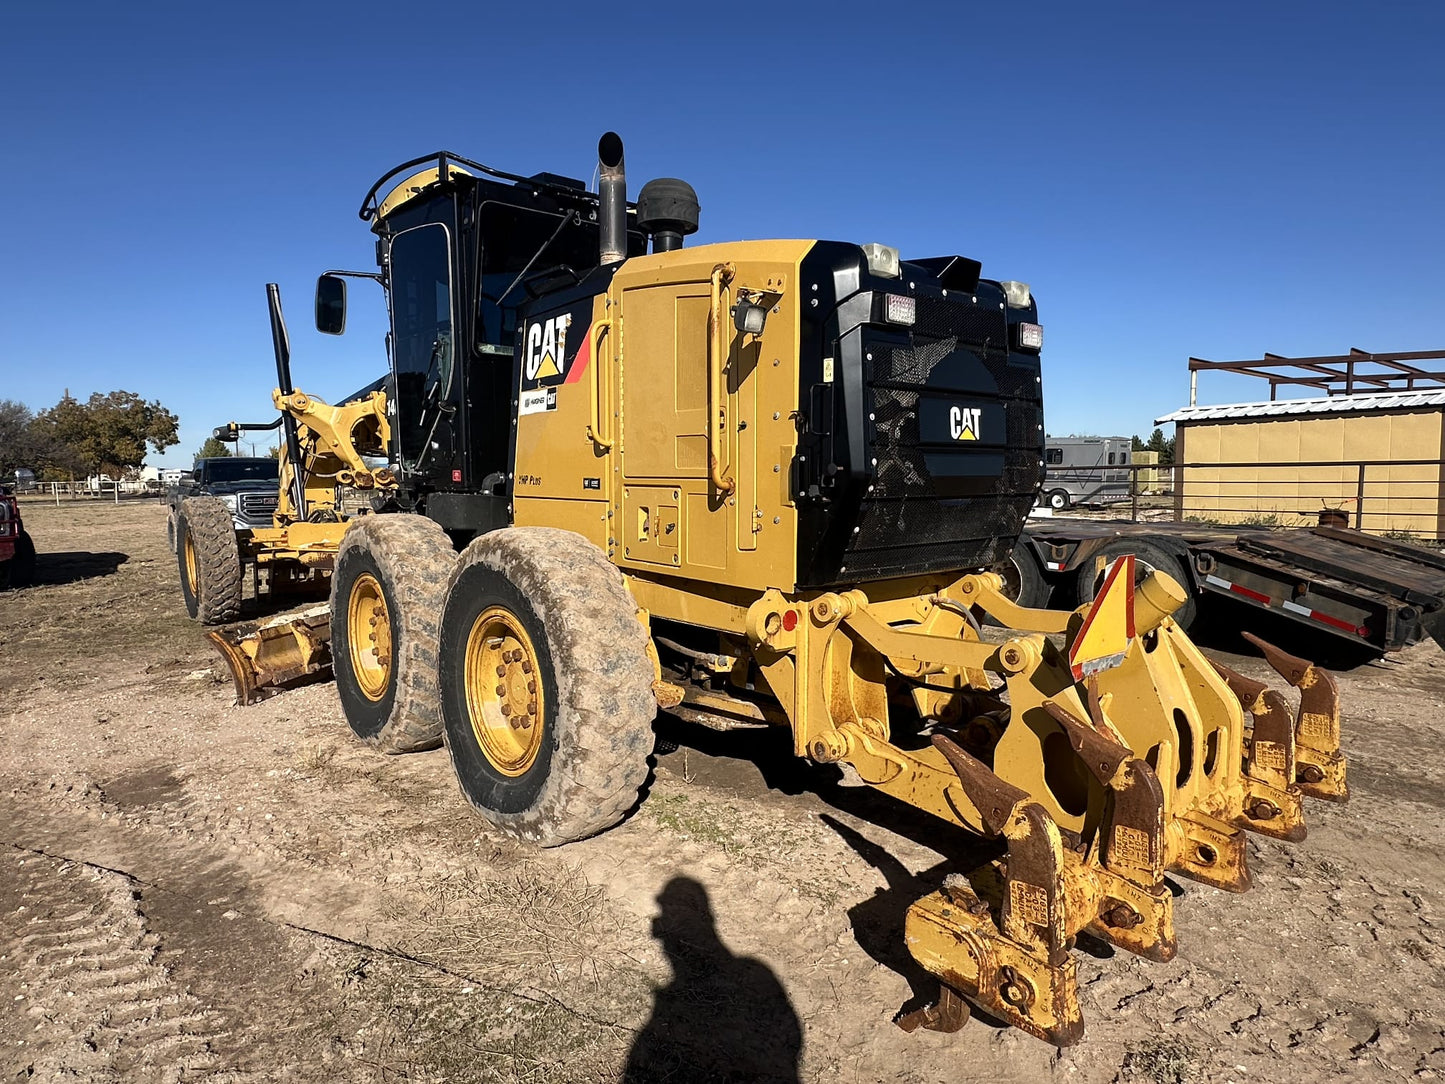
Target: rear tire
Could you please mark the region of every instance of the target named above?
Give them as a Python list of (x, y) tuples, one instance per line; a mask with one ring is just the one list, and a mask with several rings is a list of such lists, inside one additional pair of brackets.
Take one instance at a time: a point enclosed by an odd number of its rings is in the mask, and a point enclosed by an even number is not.
[(439, 676), (445, 739), (461, 789), (472, 806), (501, 831), (547, 847), (591, 836), (621, 821), (636, 804), (648, 776), (656, 704), (646, 630), (620, 573), (595, 545), (573, 532), (549, 528), (507, 528), (479, 537), (466, 548), (452, 575), (443, 612)]
[(433, 521), (421, 515), (397, 513), (360, 516), (349, 523), (337, 554), (330, 595), (333, 669), (345, 718), (354, 735), (379, 752), (395, 754), (436, 747), (442, 742), (436, 679), (438, 622), (447, 582), (456, 556), (444, 531)]
[(176, 526), (178, 563), (183, 597), (188, 614), (206, 626), (236, 621), (240, 617), (243, 586), (242, 570), (233, 517), (226, 505), (217, 497), (186, 498), (178, 509)]
[[(1184, 554), (1157, 542), (1120, 538), (1106, 544), (1078, 569), (1075, 580), (1075, 605), (1086, 605), (1094, 600), (1110, 565), (1119, 557), (1131, 553), (1136, 557), (1136, 586), (1153, 570), (1166, 573), (1178, 581), (1185, 591), (1188, 600), (1171, 616), (1178, 626), (1187, 631), (1197, 617), (1197, 597), (1192, 589)], [(1096, 560), (1099, 556), (1105, 558), (1104, 571), (1096, 571)]]
[(36, 551), (32, 537), (23, 528), (17, 538), (10, 571), (10, 585), (16, 587), (26, 587), (34, 584), (37, 562)]
[(1033, 553), (1031, 547), (1020, 542), (1015, 547), (1007, 559), (994, 569), (1004, 578), (1004, 595), (1021, 607), (1034, 609), (1047, 607), (1051, 590)]

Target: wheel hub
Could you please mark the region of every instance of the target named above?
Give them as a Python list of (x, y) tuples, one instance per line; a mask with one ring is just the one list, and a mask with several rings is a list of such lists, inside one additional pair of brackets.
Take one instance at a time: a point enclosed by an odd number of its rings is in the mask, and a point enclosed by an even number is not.
[(369, 700), (378, 701), (384, 696), (390, 682), (392, 662), (391, 628), (385, 597), (380, 584), (370, 573), (362, 573), (353, 584), (348, 599), (348, 649), (353, 672), (361, 691)]
[(198, 568), (192, 532), (188, 529), (184, 532), (184, 566), (188, 589), (193, 599), (197, 596), (199, 583)]
[(478, 745), (495, 770), (512, 777), (523, 775), (534, 764), (542, 743), (544, 708), (537, 653), (527, 632), (515, 615), (496, 605), (483, 611), (476, 619), (467, 639), (463, 678), (469, 716)]

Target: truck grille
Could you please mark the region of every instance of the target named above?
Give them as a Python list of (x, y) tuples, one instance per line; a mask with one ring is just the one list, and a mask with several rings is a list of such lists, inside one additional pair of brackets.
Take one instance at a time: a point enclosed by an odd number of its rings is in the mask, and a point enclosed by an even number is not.
[(238, 495), (236, 518), (249, 527), (270, 527), (273, 522), (272, 518), (278, 502), (278, 495), (273, 492), (243, 492)]
[[(990, 306), (919, 297), (916, 304), (916, 320), (906, 345), (879, 339), (866, 344), (864, 365), (875, 480), (861, 508), (861, 519), (842, 562), (848, 578), (986, 567), (1006, 557), (1032, 504), (1040, 473), (1042, 412), (1037, 359), (1029, 355), (1008, 355), (1005, 312)], [(926, 397), (931, 409), (944, 410), (948, 401), (975, 405), (987, 422), (975, 440), (940, 440), (938, 432), (920, 427), (920, 400)]]

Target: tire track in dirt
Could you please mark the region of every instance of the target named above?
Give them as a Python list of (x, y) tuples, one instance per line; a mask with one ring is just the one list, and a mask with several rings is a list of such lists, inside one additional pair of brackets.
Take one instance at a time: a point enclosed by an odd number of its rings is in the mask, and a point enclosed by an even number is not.
[(21, 992), (7, 1008), (19, 1026), (7, 1052), (17, 1075), (43, 1080), (66, 1078), (163, 1082), (204, 1080), (219, 1084), (249, 1084), (256, 1076), (229, 1070), (212, 1046), (229, 1034), (223, 1017), (173, 981), (168, 968), (159, 961), (160, 939), (149, 927), (135, 881), (122, 873), (31, 853), (7, 855), (7, 916), (0, 934), (0, 964)]

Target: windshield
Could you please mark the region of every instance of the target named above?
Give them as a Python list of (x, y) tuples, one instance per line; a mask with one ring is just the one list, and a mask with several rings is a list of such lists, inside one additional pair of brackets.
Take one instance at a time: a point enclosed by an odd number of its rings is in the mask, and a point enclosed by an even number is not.
[(211, 460), (205, 465), (205, 478), (210, 483), (222, 483), (257, 480), (274, 481), (279, 479), (279, 460), (269, 458), (261, 459), (228, 458)]
[[(572, 222), (561, 226), (562, 215), (487, 200), (481, 208), (483, 264), (478, 317), (477, 349), (483, 353), (512, 355), (515, 336), (517, 308), (530, 298), (517, 276), (527, 268), (525, 277), (566, 266), (580, 275), (598, 265), (599, 237), (596, 223)], [(633, 256), (645, 252), (645, 238), (630, 230), (628, 244)]]

